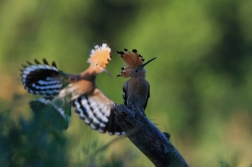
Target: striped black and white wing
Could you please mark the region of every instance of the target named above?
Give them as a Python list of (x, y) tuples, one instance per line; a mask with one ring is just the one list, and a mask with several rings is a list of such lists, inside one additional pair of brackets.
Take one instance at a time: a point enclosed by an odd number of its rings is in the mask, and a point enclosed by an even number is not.
[(97, 130), (98, 130), (102, 133), (108, 132), (111, 135), (115, 134), (118, 135), (124, 134), (121, 129), (117, 124), (115, 120), (114, 109), (113, 104), (115, 103), (109, 99), (97, 88), (96, 88), (93, 93), (92, 95), (83, 95), (77, 98), (73, 101), (73, 104), (75, 108), (75, 113), (79, 115), (81, 119), (83, 119), (86, 124), (90, 125), (92, 129)]
[[(70, 121), (71, 113), (70, 97), (66, 96), (62, 97), (57, 96), (67, 82), (65, 80), (68, 76), (61, 71), (58, 70), (54, 61), (50, 67), (46, 59), (42, 59), (44, 64), (42, 64), (37, 60), (35, 58), (35, 65), (27, 61), (28, 65), (23, 65), (24, 69), (21, 70), (21, 74), (22, 80), (24, 87), (28, 92), (44, 96), (44, 97), (39, 98), (30, 102), (30, 106), (32, 110), (36, 113), (40, 113), (40, 111), (46, 112), (49, 108), (52, 114), (53, 113), (64, 119), (58, 119), (63, 121), (64, 127), (67, 128)], [(57, 122), (59, 121), (54, 121)]]
[(25, 89), (30, 93), (42, 95), (48, 97), (53, 97), (59, 94), (59, 93), (62, 88), (62, 84), (60, 76), (60, 72), (57, 68), (55, 62), (52, 62), (52, 66), (50, 66), (46, 60), (47, 59), (43, 59), (43, 64), (42, 64), (37, 60), (36, 59), (34, 60), (36, 64), (33, 64), (27, 61), (28, 65), (23, 65), (24, 69), (21, 70), (22, 83), (23, 83)]

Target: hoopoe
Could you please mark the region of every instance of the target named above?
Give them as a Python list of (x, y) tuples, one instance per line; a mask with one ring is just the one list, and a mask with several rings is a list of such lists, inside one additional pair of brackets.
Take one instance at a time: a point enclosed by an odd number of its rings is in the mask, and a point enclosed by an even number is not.
[(139, 54), (138, 53), (136, 49), (132, 49), (133, 54), (126, 49), (125, 48), (123, 53), (123, 51), (119, 51), (117, 52), (121, 57), (126, 64), (126, 65), (127, 66), (123, 67), (121, 73), (117, 76), (122, 76), (126, 78), (130, 77), (130, 79), (125, 82), (123, 86), (123, 96), (124, 104), (127, 105), (133, 105), (138, 107), (143, 111), (144, 111), (147, 105), (149, 97), (150, 97), (150, 86), (147, 80), (145, 79), (146, 75), (146, 71), (144, 68), (147, 64), (156, 59), (156, 57), (151, 59), (145, 63), (143, 57)]
[[(21, 70), (22, 81), (25, 88), (30, 93), (42, 95), (44, 97), (34, 100), (48, 105), (49, 104), (53, 106), (61, 115), (65, 119), (70, 119), (71, 111), (71, 105), (74, 110), (86, 124), (90, 125), (93, 130), (98, 130), (102, 133), (108, 132), (111, 135), (115, 134), (120, 135), (123, 133), (121, 129), (115, 121), (114, 108), (114, 102), (105, 96), (102, 92), (96, 85), (95, 79), (98, 74), (104, 71), (108, 73), (105, 67), (111, 59), (110, 51), (111, 52), (110, 48), (105, 42), (100, 46), (96, 45), (91, 51), (90, 56), (87, 62), (91, 64), (85, 71), (79, 74), (68, 74), (58, 70), (54, 61), (52, 63), (51, 67), (45, 58), (42, 65), (38, 60), (34, 59), (36, 66), (29, 62), (27, 62), (29, 66), (23, 65), (24, 69)], [(70, 106), (70, 114), (67, 114), (66, 109), (66, 105)]]

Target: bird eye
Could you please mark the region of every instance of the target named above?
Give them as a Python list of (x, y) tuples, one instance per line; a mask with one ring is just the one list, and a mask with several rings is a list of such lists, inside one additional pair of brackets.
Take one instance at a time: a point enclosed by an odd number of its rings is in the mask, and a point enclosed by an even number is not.
[(135, 70), (136, 74), (138, 71), (139, 70)]

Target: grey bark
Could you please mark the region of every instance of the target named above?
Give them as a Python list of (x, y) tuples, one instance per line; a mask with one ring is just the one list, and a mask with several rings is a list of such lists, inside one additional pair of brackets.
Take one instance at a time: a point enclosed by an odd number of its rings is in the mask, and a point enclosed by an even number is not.
[(145, 154), (156, 167), (189, 167), (189, 166), (184, 159), (177, 150), (171, 143), (169, 139), (170, 135), (167, 133), (163, 133), (152, 123), (148, 120), (143, 111), (140, 111), (137, 107), (131, 106), (119, 105), (115, 105), (115, 119), (118, 124), (126, 134), (126, 135), (130, 140), (141, 152)]

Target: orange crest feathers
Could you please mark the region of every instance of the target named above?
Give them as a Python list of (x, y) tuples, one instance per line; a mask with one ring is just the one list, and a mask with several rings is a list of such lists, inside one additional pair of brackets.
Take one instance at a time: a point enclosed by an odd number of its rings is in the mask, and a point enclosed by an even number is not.
[(91, 50), (90, 55), (90, 56), (87, 62), (91, 64), (96, 64), (100, 66), (101, 68), (105, 68), (110, 60), (111, 60), (111, 56), (110, 51), (111, 53), (111, 48), (109, 47), (107, 43), (103, 43), (102, 46), (95, 45), (94, 47), (95, 48)]
[(133, 67), (135, 69), (139, 67), (143, 64), (144, 60), (143, 57), (139, 54), (138, 54), (136, 49), (133, 49), (132, 51), (133, 53), (130, 52), (126, 49), (125, 48), (123, 53), (123, 51), (119, 51), (116, 53), (120, 54), (121, 58), (123, 59), (126, 64), (126, 66), (122, 68), (122, 70), (120, 74), (116, 76), (130, 77), (130, 74)]

